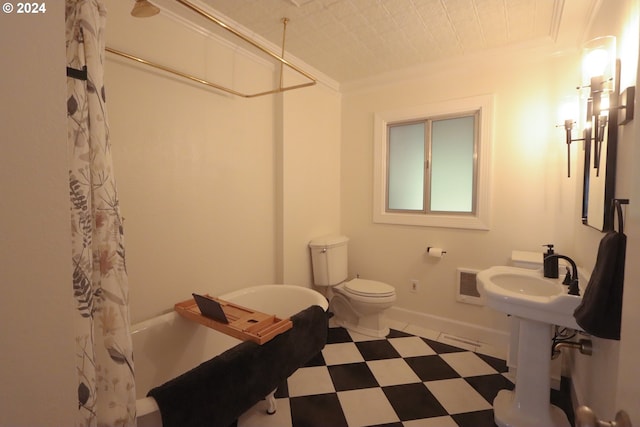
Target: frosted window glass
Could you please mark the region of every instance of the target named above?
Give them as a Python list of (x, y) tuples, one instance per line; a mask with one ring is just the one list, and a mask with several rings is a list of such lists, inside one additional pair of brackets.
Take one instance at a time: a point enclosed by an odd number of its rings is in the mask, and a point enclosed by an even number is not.
[(493, 95), (479, 96), (374, 113), (373, 192), (373, 219), (374, 223), (489, 230), (491, 213), (489, 193), (493, 131)]
[(411, 210), (424, 211), (424, 170), (425, 148), (425, 122), (389, 126), (388, 155), (388, 210)]
[(432, 121), (431, 152), (431, 165), (430, 210), (446, 212), (473, 212), (474, 172), (474, 150), (475, 116), (467, 116), (441, 120)]

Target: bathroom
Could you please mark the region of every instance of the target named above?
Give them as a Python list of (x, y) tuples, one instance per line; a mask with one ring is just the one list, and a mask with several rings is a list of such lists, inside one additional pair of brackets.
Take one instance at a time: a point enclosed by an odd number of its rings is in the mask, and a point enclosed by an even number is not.
[[(572, 144), (572, 177), (566, 178), (566, 145), (555, 113), (560, 99), (574, 88), (579, 77), (579, 52), (556, 55), (523, 49), (467, 58), (453, 70), (433, 68), (399, 76), (394, 80), (340, 86), (330, 81), (281, 96), (244, 100), (210, 91), (107, 56), (108, 103), (113, 153), (125, 225), (133, 323), (161, 313), (196, 290), (219, 294), (257, 283), (295, 283), (308, 285), (312, 282), (308, 242), (318, 236), (339, 232), (349, 236), (350, 273), (394, 284), (399, 308), (506, 332), (505, 317), (484, 307), (455, 302), (455, 268), (481, 269), (508, 262), (512, 249), (537, 250), (549, 242), (587, 268), (593, 267), (601, 233), (580, 223), (579, 144)], [(64, 54), (63, 7), (50, 3), (48, 13), (37, 18), (39, 25), (3, 48), (3, 98), (23, 100), (2, 107), (4, 141), (19, 141), (3, 145), (0, 166), (3, 186), (2, 309), (3, 333), (2, 400), (15, 409), (2, 415), (28, 424), (63, 425), (72, 417), (63, 409), (76, 401), (58, 390), (76, 388), (72, 373), (73, 343), (67, 288), (50, 284), (68, 282), (68, 250), (63, 243), (68, 226), (65, 150), (48, 142), (47, 135), (66, 137), (66, 126), (52, 115), (64, 115), (55, 99), (65, 99), (54, 75)], [(491, 229), (473, 230), (379, 224), (372, 223), (373, 112), (485, 94), (495, 94), (491, 184)], [(206, 70), (210, 79), (269, 84), (271, 77), (230, 48), (206, 43), (202, 35), (163, 16), (132, 22), (125, 2), (109, 0), (108, 44), (197, 72)], [(640, 321), (628, 302), (640, 300), (636, 286), (626, 286), (621, 342), (594, 339), (594, 354), (589, 358), (577, 356), (572, 377), (580, 398), (606, 420), (623, 408), (637, 418), (639, 340), (631, 333)], [(632, 199), (627, 209), (628, 261), (640, 255), (640, 222), (635, 200), (640, 200), (640, 178), (634, 165), (639, 161), (637, 119), (622, 129), (618, 159), (617, 196)], [(635, 37), (635, 51), (619, 50), (627, 86), (636, 83), (638, 2), (602, 0), (586, 40), (601, 34), (616, 34), (621, 44)], [(639, 266), (626, 263), (626, 284), (640, 281)], [(442, 247), (448, 252), (441, 260), (425, 257), (426, 246)], [(18, 31), (25, 21), (7, 21), (0, 31)], [(44, 353), (62, 369), (51, 371), (43, 361)], [(30, 413), (35, 401), (48, 417)], [(409, 291), (412, 278), (420, 282), (417, 294)], [(14, 389), (14, 383), (24, 384), (24, 391)]]

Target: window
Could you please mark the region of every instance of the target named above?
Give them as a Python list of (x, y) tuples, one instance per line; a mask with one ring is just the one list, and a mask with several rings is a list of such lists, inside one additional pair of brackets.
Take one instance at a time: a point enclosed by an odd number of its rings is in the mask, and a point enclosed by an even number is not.
[(439, 118), (427, 118), (415, 123), (387, 123), (387, 194), (386, 211), (475, 213), (475, 184), (478, 111), (471, 113)]
[(400, 224), (479, 229), (489, 229), (488, 187), (491, 143), (490, 124), (492, 97), (486, 96), (453, 101), (403, 110), (376, 114), (375, 120), (374, 189), (374, 222)]

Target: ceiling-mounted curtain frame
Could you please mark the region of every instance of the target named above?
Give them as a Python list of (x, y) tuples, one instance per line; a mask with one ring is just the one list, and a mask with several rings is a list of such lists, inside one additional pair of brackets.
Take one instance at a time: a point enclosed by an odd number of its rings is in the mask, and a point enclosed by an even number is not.
[[(142, 58), (131, 54), (108, 47), (105, 47), (106, 51), (125, 58), (178, 76), (203, 85), (237, 96), (247, 98), (251, 98), (274, 94), (315, 85), (317, 81), (313, 76), (295, 65), (284, 59), (284, 49), (286, 26), (288, 19), (284, 18), (283, 21), (284, 28), (283, 35), (282, 56), (276, 53), (240, 32), (216, 17), (186, 0), (176, 0), (176, 1), (246, 42), (280, 62), (280, 84), (278, 88), (262, 92), (249, 94), (240, 92), (206, 80)], [(283, 85), (283, 74), (285, 65), (310, 80), (309, 82), (285, 87)]]

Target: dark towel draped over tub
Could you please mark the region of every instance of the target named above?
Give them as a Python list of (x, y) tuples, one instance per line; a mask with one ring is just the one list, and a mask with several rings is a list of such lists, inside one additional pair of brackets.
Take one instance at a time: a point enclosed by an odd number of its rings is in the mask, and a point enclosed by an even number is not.
[(581, 302), (574, 312), (575, 321), (588, 333), (597, 337), (616, 340), (620, 339), (621, 316), (623, 293), (624, 274), (626, 245), (626, 236), (621, 232), (609, 231), (600, 242), (595, 266)]
[(321, 351), (327, 341), (328, 321), (327, 313), (320, 306), (312, 306), (291, 317), (293, 328), (261, 346), (249, 341), (243, 342), (214, 358), (150, 391), (148, 395), (157, 401), (164, 427), (200, 427), (204, 426), (225, 427), (230, 425), (243, 413), (279, 386), (287, 378)]

